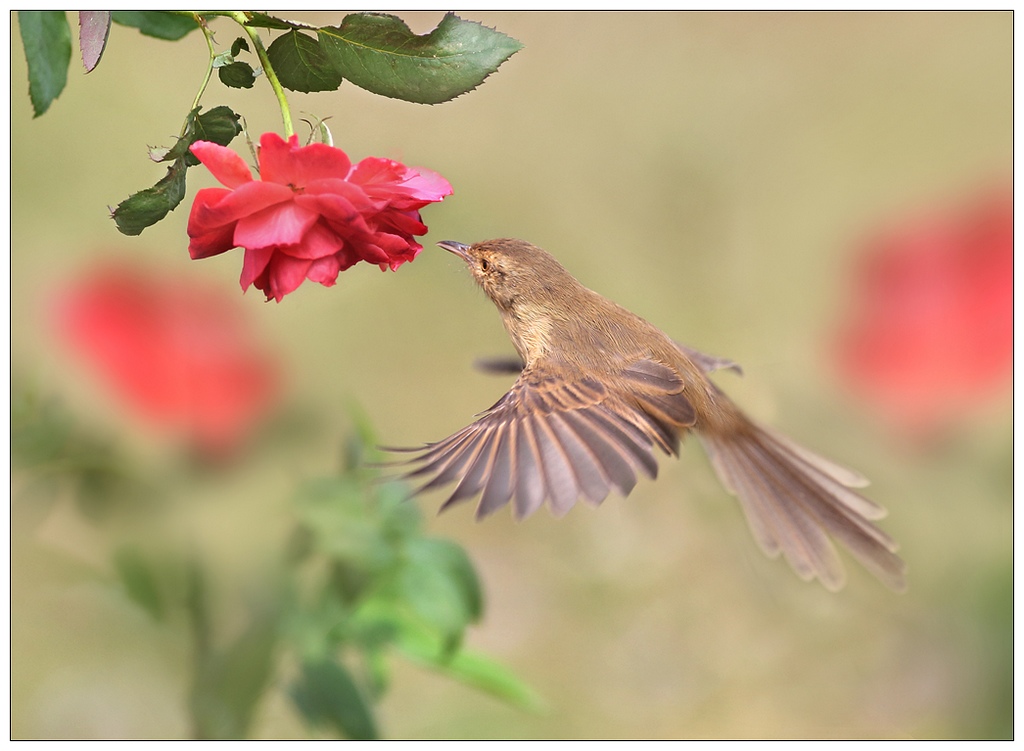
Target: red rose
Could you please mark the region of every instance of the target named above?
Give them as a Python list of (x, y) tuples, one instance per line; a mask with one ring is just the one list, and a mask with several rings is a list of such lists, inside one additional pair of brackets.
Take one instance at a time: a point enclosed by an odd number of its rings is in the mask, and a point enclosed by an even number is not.
[(998, 195), (960, 211), (924, 217), (884, 234), (870, 244), (855, 276), (853, 308), (837, 339), (837, 362), (842, 376), (852, 391), (907, 434), (928, 434), (958, 419), (1007, 385), (1012, 368), (1013, 339), (1013, 207), (1010, 195)]
[(427, 227), (421, 222), (419, 209), (452, 193), (451, 185), (440, 175), (421, 168), (410, 168), (392, 160), (369, 157), (354, 165), (342, 150), (322, 143), (300, 147), (294, 134), (287, 142), (273, 132), (262, 135), (258, 157), (260, 180), (254, 180), (246, 163), (232, 150), (203, 140), (192, 144), (191, 151), (225, 188), (208, 188), (198, 191), (189, 217), (190, 255), (195, 259), (215, 255), (239, 246), (245, 249), (240, 282), (244, 290), (253, 285), (278, 301), (308, 279), (331, 287), (339, 273), (362, 260), (395, 270), (403, 263), (414, 259), (423, 248), (413, 237), (427, 233)]
[(182, 436), (205, 454), (225, 454), (240, 443), (277, 398), (280, 382), (277, 365), (271, 354), (258, 345), (235, 306), (215, 289), (137, 269), (109, 266), (95, 269), (63, 292), (55, 312), (58, 335), (71, 352), (108, 387), (127, 409), (161, 431)]

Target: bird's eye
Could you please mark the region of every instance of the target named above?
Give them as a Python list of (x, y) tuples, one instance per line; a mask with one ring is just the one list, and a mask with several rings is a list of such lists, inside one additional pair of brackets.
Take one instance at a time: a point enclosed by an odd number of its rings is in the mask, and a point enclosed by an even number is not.
[(490, 263), (487, 258), (480, 258), (480, 266), (481, 270), (485, 272), (489, 270), (490, 266)]

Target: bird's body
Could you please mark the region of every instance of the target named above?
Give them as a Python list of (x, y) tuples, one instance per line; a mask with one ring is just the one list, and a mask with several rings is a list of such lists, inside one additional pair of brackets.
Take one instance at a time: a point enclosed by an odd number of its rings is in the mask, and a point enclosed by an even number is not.
[(439, 245), (463, 258), (477, 281), (496, 306), (523, 364), (519, 378), (508, 393), (470, 425), (443, 440), (419, 449), (408, 476), (430, 479), (418, 492), (457, 482), (445, 506), (480, 495), (477, 516), (484, 516), (511, 502), (515, 517), (524, 518), (546, 502), (555, 515), (565, 514), (578, 499), (600, 504), (612, 488), (625, 495), (634, 488), (638, 471), (653, 478), (658, 471), (653, 447), (677, 455), (680, 439), (691, 429), (700, 437), (724, 486), (739, 498), (754, 535), (765, 552), (773, 557), (782, 552), (802, 579), (818, 578), (830, 590), (841, 587), (845, 575), (828, 537), (836, 538), (889, 586), (902, 590), (904, 569), (893, 540), (869, 521), (885, 516), (883, 509), (849, 488), (867, 484), (859, 475), (820, 457), (749, 420), (706, 376), (711, 371), (736, 364), (680, 346), (649, 322), (583, 286), (547, 252), (521, 240), (499, 239), (468, 246), (447, 240)]

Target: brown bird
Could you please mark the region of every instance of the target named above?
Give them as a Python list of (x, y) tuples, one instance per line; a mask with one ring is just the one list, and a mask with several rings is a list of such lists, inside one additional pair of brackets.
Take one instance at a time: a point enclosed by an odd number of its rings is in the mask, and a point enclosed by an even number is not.
[(597, 506), (613, 489), (625, 496), (634, 488), (638, 473), (657, 477), (656, 449), (677, 456), (681, 437), (691, 430), (700, 438), (724, 487), (739, 499), (756, 541), (770, 558), (782, 553), (802, 580), (817, 578), (830, 590), (840, 589), (846, 576), (829, 537), (839, 542), (890, 588), (904, 590), (905, 563), (895, 554), (898, 544), (870, 521), (882, 518), (886, 510), (851, 489), (868, 484), (862, 476), (819, 456), (749, 419), (706, 376), (719, 368), (739, 369), (732, 361), (712, 357), (680, 345), (645, 320), (583, 286), (546, 251), (519, 239), (496, 239), (469, 245), (447, 240), (438, 245), (462, 258), (476, 281), (495, 304), (523, 365), (512, 389), (470, 425), (442, 440), (415, 450), (406, 478), (428, 478), (416, 494), (452, 483), (458, 484), (441, 509), (479, 494), (478, 519), (511, 502), (516, 519), (528, 517), (546, 501), (554, 516), (566, 514), (579, 498)]

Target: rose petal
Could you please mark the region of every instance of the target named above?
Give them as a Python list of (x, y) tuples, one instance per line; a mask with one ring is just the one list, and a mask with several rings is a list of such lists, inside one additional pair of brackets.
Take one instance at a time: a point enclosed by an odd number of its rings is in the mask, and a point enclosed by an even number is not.
[(340, 196), (326, 194), (318, 195), (305, 194), (296, 197), (295, 202), (304, 208), (318, 213), (322, 218), (326, 220), (334, 231), (341, 236), (350, 237), (354, 235), (368, 234), (372, 231), (363, 216), (348, 200)]
[(343, 271), (353, 266), (362, 260), (359, 255), (355, 251), (353, 247), (348, 244), (333, 257), (338, 261), (340, 270)]
[(256, 284), (257, 279), (264, 273), (274, 253), (274, 248), (258, 248), (250, 249), (246, 248), (244, 253), (242, 270), (240, 278), (240, 285), (244, 291), (251, 285)]
[(233, 240), (233, 225), (208, 225), (201, 219), (206, 215), (209, 204), (218, 204), (231, 191), (221, 188), (209, 188), (198, 191), (191, 210), (187, 231), (190, 237), (189, 252), (193, 259), (204, 258), (221, 253), (236, 247)]
[(209, 257), (222, 253), (237, 247), (233, 239), (234, 229), (232, 225), (191, 238), (189, 245), (189, 255), (194, 260)]
[(207, 188), (198, 192), (189, 217), (188, 231), (190, 235), (199, 235), (236, 222), (240, 219), (270, 207), (290, 200), (294, 195), (289, 188), (275, 184), (253, 181), (231, 191), (220, 188)]
[(422, 223), (418, 211), (408, 212), (389, 211), (383, 213), (377, 217), (378, 224), (383, 228), (388, 229), (392, 229), (402, 234), (415, 235), (421, 235), (426, 233), (427, 229), (426, 225)]
[(389, 264), (391, 259), (387, 252), (378, 245), (373, 242), (364, 241), (351, 244), (352, 249), (361, 259), (374, 264)]
[(313, 260), (333, 255), (343, 246), (344, 241), (323, 222), (316, 222), (305, 234), (298, 244), (278, 246), (278, 252), (283, 253), (295, 258)]
[(300, 242), (307, 231), (318, 220), (318, 214), (289, 201), (271, 207), (239, 220), (235, 227), (234, 240), (237, 245), (248, 248), (265, 247), (283, 245), (293, 245)]
[(208, 141), (196, 141), (191, 145), (190, 150), (210, 171), (219, 182), (228, 188), (236, 188), (253, 180), (250, 168), (238, 154), (224, 146)]
[(392, 184), (400, 182), (407, 168), (400, 163), (390, 159), (375, 157), (366, 157), (353, 167), (347, 178), (350, 182), (363, 186), (364, 188), (383, 184)]
[(371, 198), (362, 187), (342, 179), (333, 178), (310, 181), (302, 193), (306, 195), (333, 195), (343, 198), (349, 202), (359, 211), (370, 211), (380, 209), (386, 205), (386, 201)]
[(410, 168), (392, 160), (370, 157), (363, 160), (352, 170), (349, 179), (360, 186), (373, 198), (388, 201), (389, 205), (402, 210), (418, 209), (431, 202), (438, 201), (453, 192), (450, 184), (438, 174), (430, 171)]
[(388, 268), (395, 270), (404, 263), (414, 260), (422, 248), (419, 244), (394, 234), (380, 231), (374, 234), (372, 242), (362, 243), (356, 247), (366, 260), (376, 263), (384, 270)]
[(287, 142), (275, 133), (267, 133), (262, 136), (259, 157), (261, 179), (298, 188), (304, 187), (311, 181), (331, 178), (344, 179), (350, 170), (351, 163), (347, 155), (340, 149), (324, 144), (313, 144), (299, 148), (297, 136), (292, 136)]
[(308, 271), (313, 262), (310, 260), (298, 259), (279, 253), (275, 253), (268, 267), (269, 288), (264, 290), (268, 296), (268, 300), (271, 296), (279, 302), (283, 297), (296, 289), (305, 279)]
[(410, 168), (410, 172), (415, 174), (408, 176), (403, 186), (413, 192), (414, 197), (431, 202), (438, 201), (454, 192), (450, 183), (438, 173), (421, 167)]
[(315, 260), (307, 271), (306, 276), (309, 280), (319, 283), (325, 286), (332, 286), (336, 283), (338, 275), (342, 269), (342, 266), (338, 254)]

